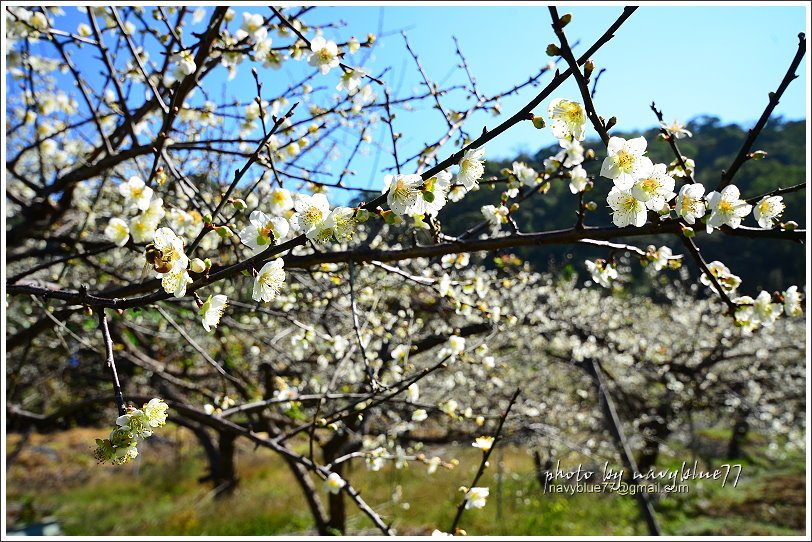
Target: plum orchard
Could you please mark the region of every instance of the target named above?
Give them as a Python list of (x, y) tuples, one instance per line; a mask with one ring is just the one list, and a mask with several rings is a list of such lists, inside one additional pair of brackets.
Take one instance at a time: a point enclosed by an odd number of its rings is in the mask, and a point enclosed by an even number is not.
[[(490, 488), (478, 484), (499, 441), (520, 442), (547, 458), (572, 453), (619, 459), (629, 470), (651, 468), (667, 438), (693, 436), (695, 420), (727, 419), (740, 439), (749, 427), (765, 432), (775, 447), (800, 445), (803, 433), (802, 293), (795, 285), (774, 293), (753, 291), (720, 261), (706, 261), (696, 244), (701, 235), (739, 236), (778, 242), (802, 242), (806, 233), (783, 214), (782, 194), (803, 184), (765, 194), (740, 194), (733, 177), (747, 160), (764, 158), (752, 146), (804, 56), (803, 34), (790, 67), (735, 160), (712, 189), (694, 181), (694, 161), (679, 152), (677, 140), (691, 135), (680, 123), (662, 124), (661, 136), (674, 149), (674, 162), (655, 165), (646, 155), (646, 139), (610, 136), (615, 120), (598, 116), (588, 87), (595, 67), (591, 58), (635, 11), (630, 7), (577, 59), (563, 30), (572, 18), (549, 9), (558, 43), (549, 46), (540, 72), (492, 97), (480, 90), (458, 45), (456, 51), (468, 83), (445, 87), (432, 81), (406, 40), (425, 90), (394, 99), (385, 76), (364, 67), (377, 38), (329, 40), (337, 25), (309, 25), (309, 8), (271, 8), (258, 13), (221, 8), (77, 8), (78, 27), (65, 27), (60, 9), (8, 7), (6, 13), (9, 77), (6, 172), (8, 413), (15, 424), (55, 425), (70, 417), (103, 422), (103, 406), (115, 400), (120, 415), (109, 439), (98, 439), (97, 458), (121, 464), (137, 456), (137, 444), (168, 419), (193, 431), (210, 460), (209, 478), (221, 494), (237, 484), (233, 444), (239, 438), (273, 450), (291, 468), (321, 534), (345, 530), (349, 503), (387, 534), (392, 525), (358, 494), (345, 467), (360, 460), (371, 470), (422, 464), (430, 471), (455, 467), (456, 458), (429, 456), (424, 441), (465, 440), (483, 451), (476, 478), (466, 482), (449, 532), (458, 532), (464, 511), (486, 506)], [(497, 177), (485, 176), (486, 143), (522, 121), (558, 137), (562, 149), (538, 171), (518, 162)], [(584, 263), (594, 287), (535, 272), (509, 253), (516, 246), (576, 243), (594, 245), (598, 257)], [(522, 206), (541, 205), (552, 183), (566, 183), (579, 198), (571, 229), (522, 233), (511, 215)], [(427, 103), (439, 111), (445, 124), (435, 142), (407, 157), (395, 128), (396, 111), (408, 112)], [(457, 237), (446, 234), (437, 214), (487, 183), (498, 188), (495, 202), (482, 207), (482, 220)], [(346, 183), (372, 145), (391, 153), (393, 166), (379, 194)], [(480, 113), (501, 114), (500, 98), (545, 85), (524, 107), (477, 137), (466, 131)], [(589, 191), (595, 183), (609, 183), (613, 225), (588, 225)], [(621, 293), (636, 260), (655, 278), (657, 302)], [(218, 102), (224, 80), (250, 69), (255, 99)], [(644, 238), (665, 234), (680, 239), (686, 254), (648, 245)], [(279, 79), (283, 65), (303, 74), (269, 90), (264, 79)], [(581, 96), (558, 97), (555, 90), (572, 76)], [(659, 532), (649, 498), (639, 497), (650, 531)], [(468, 97), (469, 108), (455, 111), (447, 105), (456, 92)], [(581, 164), (601, 159), (600, 177), (591, 178)], [(600, 137), (600, 148), (583, 148), (590, 128)], [(683, 259), (695, 263), (695, 275), (682, 266)]]

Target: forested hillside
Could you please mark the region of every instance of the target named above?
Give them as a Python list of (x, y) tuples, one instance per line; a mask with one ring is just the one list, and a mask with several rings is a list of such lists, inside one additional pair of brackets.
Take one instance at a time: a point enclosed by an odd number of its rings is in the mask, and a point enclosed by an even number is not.
[[(739, 239), (718, 234), (706, 235), (699, 224), (697, 243), (704, 252), (722, 261), (743, 279), (743, 291), (761, 289), (779, 289), (787, 284), (804, 284), (804, 248), (801, 244)], [(795, 185), (806, 180), (804, 148), (807, 128), (805, 121), (782, 121), (778, 119), (770, 122), (757, 141), (755, 147), (768, 153), (764, 160), (749, 160), (736, 176), (736, 184), (746, 199), (781, 187)], [(722, 170), (730, 165), (746, 136), (747, 129), (733, 124), (724, 124), (714, 117), (699, 117), (687, 124), (694, 137), (677, 141), (683, 154), (696, 162), (695, 179), (705, 185), (708, 192), (717, 187)], [(571, 227), (576, 220), (577, 196), (570, 193), (566, 179), (553, 182), (548, 192), (526, 201), (514, 215), (521, 231), (537, 231)], [(605, 257), (607, 252), (595, 247), (547, 246), (514, 249), (514, 253), (531, 262), (536, 270), (582, 270), (584, 258)], [(455, 235), (483, 217), (480, 210), (482, 205), (498, 203), (499, 194), (492, 186), (484, 185), (479, 191), (470, 193), (446, 213), (454, 213), (453, 219), (440, 213), (444, 227)], [(586, 193), (585, 200), (597, 202), (597, 210), (587, 214), (586, 225), (606, 225), (612, 223), (605, 198), (613, 183), (609, 180), (599, 177), (600, 159), (587, 159), (583, 165), (595, 182), (594, 189)], [(644, 135), (649, 143), (648, 154), (655, 163), (669, 163), (675, 158), (667, 143), (657, 138), (657, 127), (642, 133), (612, 133), (626, 139)], [(804, 207), (806, 191), (785, 194), (786, 209), (783, 220), (794, 220), (803, 228), (807, 221)], [(544, 169), (542, 161), (561, 150), (557, 145), (540, 149), (534, 156), (519, 155), (516, 159), (539, 171)], [(503, 168), (510, 168), (513, 161), (499, 162), (488, 161), (487, 174), (498, 176)], [(683, 246), (675, 246), (672, 238), (651, 239), (655, 245), (668, 244), (676, 252), (682, 253)], [(584, 141), (584, 148), (599, 148), (596, 141)], [(756, 225), (751, 215), (744, 223), (750, 226)]]

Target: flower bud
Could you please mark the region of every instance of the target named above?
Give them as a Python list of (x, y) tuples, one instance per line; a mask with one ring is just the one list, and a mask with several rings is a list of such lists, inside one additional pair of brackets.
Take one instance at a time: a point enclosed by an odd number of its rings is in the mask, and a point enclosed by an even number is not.
[(213, 220), (213, 218), (211, 214), (208, 213), (203, 216), (203, 222), (206, 224), (211, 224)]
[(794, 221), (789, 221), (781, 224), (782, 229), (789, 231), (792, 231), (798, 228), (798, 223)]
[(695, 232), (692, 227), (684, 226), (682, 228), (682, 234), (687, 238), (691, 238), (695, 237)]
[(758, 150), (751, 153), (747, 156), (751, 159), (756, 160), (761, 160), (766, 157), (768, 153), (762, 150)]
[(546, 50), (546, 54), (549, 56), (558, 56), (560, 53), (560, 49), (554, 44), (552, 43), (547, 46)]
[(367, 221), (369, 219), (370, 215), (369, 211), (367, 209), (359, 208), (355, 213), (355, 218), (356, 222), (362, 223)]
[(218, 235), (222, 238), (227, 238), (233, 235), (233, 231), (227, 226), (219, 226), (214, 228)]
[(562, 16), (561, 16), (559, 20), (560, 22), (560, 27), (562, 28), (569, 24), (571, 22), (572, 18), (572, 14), (571, 13), (567, 13)]
[(232, 206), (237, 210), (240, 211), (245, 210), (247, 207), (247, 203), (242, 199), (236, 198), (231, 201)]
[(585, 78), (589, 79), (594, 69), (594, 62), (590, 59), (585, 63), (584, 68), (584, 74)]
[(543, 129), (546, 125), (546, 124), (543, 118), (538, 116), (534, 116), (532, 120), (533, 126), (537, 129)]
[(192, 272), (197, 273), (202, 273), (206, 270), (206, 266), (204, 262), (199, 258), (193, 258), (190, 262), (190, 268)]
[(617, 118), (614, 116), (607, 121), (605, 127), (607, 131), (617, 124)]
[(597, 203), (593, 201), (589, 201), (584, 204), (584, 209), (590, 212), (592, 212), (596, 211), (597, 207)]

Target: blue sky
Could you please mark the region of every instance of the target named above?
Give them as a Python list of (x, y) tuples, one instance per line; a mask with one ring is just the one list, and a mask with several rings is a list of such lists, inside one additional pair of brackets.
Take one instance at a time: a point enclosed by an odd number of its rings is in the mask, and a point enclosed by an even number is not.
[[(750, 124), (760, 115), (767, 101), (767, 93), (776, 88), (795, 52), (798, 33), (806, 30), (806, 9), (799, 6), (693, 6), (665, 7), (641, 6), (594, 58), (597, 67), (608, 70), (601, 77), (595, 102), (600, 115), (618, 117), (617, 130), (636, 131), (656, 124), (649, 106), (653, 99), (668, 119), (685, 120), (704, 114), (719, 116), (723, 121)], [(352, 35), (362, 38), (371, 31), (381, 37), (370, 55), (360, 53), (347, 59), (351, 65), (366, 57), (364, 66), (375, 74), (387, 67), (392, 68), (386, 77), (395, 98), (423, 91), (415, 65), (405, 48), (400, 31), (405, 30), (432, 80), (448, 85), (465, 81), (464, 71), (458, 70), (452, 35), (456, 36), (483, 93), (491, 95), (526, 80), (551, 60), (544, 52), (548, 43), (556, 41), (545, 6), (333, 6), (323, 6), (309, 12), (304, 19), (311, 24), (341, 21), (345, 24), (325, 30), (327, 37), (345, 42)], [(424, 101), (423, 111), (399, 111), (394, 126), (405, 135), (400, 142), (401, 155), (410, 155), (442, 135), (446, 128), (441, 114)], [(559, 6), (559, 13), (572, 12), (573, 19), (566, 29), (570, 42), (581, 41), (576, 53), (585, 50), (619, 16), (622, 6), (582, 6)], [(548, 130), (535, 130), (530, 123), (521, 123), (487, 145), (487, 158), (511, 158), (522, 152), (530, 153), (555, 142)], [(349, 185), (380, 188), (383, 168), (393, 165), (388, 152), (373, 152), (357, 157), (352, 166), (359, 174)], [(206, 83), (213, 95), (247, 101), (254, 96), (255, 88), (246, 62), (222, 95), (220, 89), (225, 82), (225, 69), (211, 76)], [(789, 119), (806, 119), (806, 58), (795, 80), (774, 113)], [(502, 100), (502, 116), (496, 117), (484, 113), (473, 117), (466, 126), (470, 133), (479, 134), (484, 126), (496, 126), (534, 96), (540, 88), (527, 87), (520, 94)], [(267, 90), (286, 87), (309, 69), (305, 62), (290, 62), (281, 70), (259, 69)], [(66, 7), (66, 17), (57, 22), (57, 27), (74, 27), (86, 17)], [(580, 98), (574, 82), (566, 82), (552, 97)], [(443, 103), (450, 109), (462, 109), (466, 103), (460, 93)], [(338, 69), (313, 83), (333, 87), (338, 79)], [(266, 15), (271, 11), (263, 5), (234, 8)], [(375, 135), (388, 148), (388, 137), (382, 131)], [(238, 15), (229, 27), (234, 31), (243, 19)], [(338, 158), (334, 171), (344, 166), (344, 158)], [(535, 113), (546, 115), (546, 101)], [(552, 78), (549, 73), (541, 79), (542, 86)], [(449, 147), (440, 158), (456, 150)]]
[[(803, 7), (672, 7), (652, 6), (639, 8), (611, 41), (595, 55), (596, 66), (608, 69), (601, 77), (595, 102), (600, 114), (618, 117), (620, 130), (641, 129), (655, 124), (649, 105), (654, 99), (668, 118), (688, 119), (703, 114), (713, 114), (729, 122), (752, 122), (759, 116), (767, 100), (767, 93), (777, 86), (795, 52), (798, 33), (805, 30), (806, 18)], [(523, 80), (550, 59), (543, 52), (548, 43), (556, 41), (549, 23), (548, 11), (544, 6), (530, 7), (443, 7), (325, 8), (320, 15), (326, 20), (337, 14), (348, 23), (350, 33), (379, 28), (380, 22), (385, 33), (405, 28), (429, 75), (441, 80), (456, 64), (451, 34), (456, 36), (483, 91), (490, 94)], [(581, 39), (581, 51), (590, 45), (620, 13), (621, 7), (560, 6), (559, 13), (572, 12), (573, 20), (566, 29), (570, 41)], [(548, 131), (538, 132), (528, 125), (521, 125), (489, 144), (489, 157), (507, 157), (554, 142)], [(391, 64), (395, 72), (391, 80), (397, 82), (403, 69), (414, 79), (417, 74), (405, 55), (401, 35), (385, 36), (376, 52), (375, 63)], [(793, 119), (806, 118), (805, 59), (798, 80), (794, 81), (774, 113)], [(508, 116), (537, 92), (529, 87), (521, 95), (503, 101), (503, 111)], [(574, 83), (566, 83), (554, 94), (574, 98), (579, 95)], [(486, 121), (495, 125), (499, 118)]]

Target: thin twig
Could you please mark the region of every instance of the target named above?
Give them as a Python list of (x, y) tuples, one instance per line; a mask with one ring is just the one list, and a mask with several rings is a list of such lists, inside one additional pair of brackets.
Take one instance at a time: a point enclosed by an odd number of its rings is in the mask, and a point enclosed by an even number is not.
[(793, 79), (799, 77), (795, 74), (806, 52), (806, 38), (804, 33), (798, 33), (798, 49), (785, 75), (776, 91), (769, 93), (769, 101), (763, 113), (752, 129), (748, 130), (748, 135), (733, 162), (722, 174), (718, 191), (730, 184), (738, 170), (749, 157), (750, 150), (766, 124), (773, 110), (778, 104), (780, 99)]
[(485, 451), (479, 467), (470, 486), (466, 491), (458, 507), (449, 532), (455, 536), (457, 528), (465, 509), (466, 504), (466, 500), (465, 496), (470, 492), (471, 488), (475, 487), (488, 465), (488, 460), (500, 438), (500, 436), (504, 423), (521, 391), (518, 387), (513, 394), (507, 407), (499, 422), (497, 429), (494, 435), (494, 440), (490, 448)]
[(114, 390), (114, 395), (120, 417), (126, 413), (126, 409), (125, 402), (117, 371), (113, 351), (113, 344), (108, 325), (105, 309), (101, 308), (98, 312), (100, 325), (104, 341), (106, 354), (106, 362), (109, 369)]

